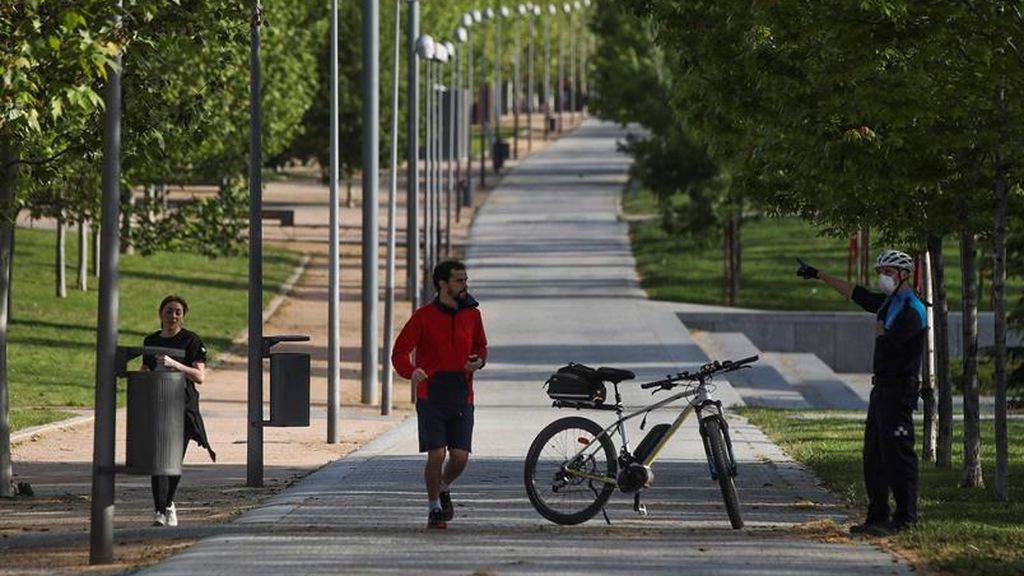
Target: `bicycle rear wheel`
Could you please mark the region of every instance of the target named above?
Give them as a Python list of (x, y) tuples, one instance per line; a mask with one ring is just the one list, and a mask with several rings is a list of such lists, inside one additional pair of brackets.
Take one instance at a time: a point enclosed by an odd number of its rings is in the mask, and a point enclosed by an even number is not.
[(615, 488), (616, 470), (615, 450), (611, 440), (595, 422), (581, 417), (567, 417), (553, 422), (540, 432), (529, 449), (524, 465), (524, 483), (530, 502), (541, 515), (553, 522), (564, 525), (579, 524), (591, 518), (605, 506)]
[(734, 529), (741, 529), (744, 524), (741, 514), (739, 501), (733, 478), (728, 449), (726, 445), (720, 422), (714, 418), (708, 418), (704, 423), (706, 438), (717, 477), (731, 524)]

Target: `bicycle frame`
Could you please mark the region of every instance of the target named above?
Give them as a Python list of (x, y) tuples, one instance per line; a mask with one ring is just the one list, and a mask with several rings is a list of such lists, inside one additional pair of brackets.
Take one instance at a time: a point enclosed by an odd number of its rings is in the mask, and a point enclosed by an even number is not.
[[(640, 464), (650, 467), (657, 459), (659, 454), (675, 434), (690, 414), (696, 412), (700, 421), (700, 430), (705, 451), (711, 471), (712, 479), (717, 479), (718, 472), (712, 464), (704, 431), (704, 418), (716, 418), (721, 422), (732, 468), (731, 474), (735, 475), (735, 462), (732, 452), (732, 445), (728, 433), (727, 423), (722, 415), (721, 402), (710, 398), (707, 390), (708, 378), (701, 378), (695, 386), (623, 416), (625, 410), (621, 404), (621, 396), (615, 384), (616, 405), (604, 409), (616, 411), (617, 420), (603, 430), (601, 434), (611, 438), (613, 433), (617, 434), (621, 439), (620, 457), (632, 454), (625, 425), (627, 421), (671, 404), (683, 398), (692, 397), (673, 422), (668, 430)], [(565, 470), (569, 474), (608, 484), (617, 485), (617, 479), (592, 475), (576, 470)], [(570, 461), (574, 461), (592, 449), (592, 445), (588, 445), (575, 454)], [(717, 409), (715, 414), (705, 417), (700, 413), (709, 406), (713, 406)]]

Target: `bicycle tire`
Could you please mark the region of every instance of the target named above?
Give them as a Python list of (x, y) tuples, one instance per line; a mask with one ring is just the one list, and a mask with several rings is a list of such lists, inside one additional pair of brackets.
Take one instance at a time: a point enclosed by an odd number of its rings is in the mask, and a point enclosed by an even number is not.
[[(531, 445), (526, 457), (524, 468), (524, 483), (529, 500), (535, 509), (545, 518), (559, 525), (573, 525), (587, 521), (602, 509), (614, 491), (617, 465), (614, 446), (611, 440), (597, 423), (582, 417), (567, 417), (552, 422), (539, 433)], [(612, 480), (606, 482), (563, 474), (566, 467), (581, 469), (587, 473)], [(571, 460), (584, 445), (597, 440), (601, 445), (574, 464)]]
[(717, 474), (717, 478), (722, 494), (728, 515), (733, 529), (741, 529), (744, 525), (740, 509), (740, 505), (731, 470), (729, 454), (721, 427), (721, 423), (715, 418), (708, 418), (704, 422), (706, 437), (713, 465)]

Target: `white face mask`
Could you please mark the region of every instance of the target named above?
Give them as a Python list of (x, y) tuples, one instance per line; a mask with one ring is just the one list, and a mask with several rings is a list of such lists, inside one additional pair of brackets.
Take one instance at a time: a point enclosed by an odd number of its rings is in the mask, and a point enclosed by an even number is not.
[(891, 294), (895, 291), (897, 286), (896, 281), (893, 277), (883, 274), (879, 274), (878, 280), (878, 284), (882, 291), (887, 294)]

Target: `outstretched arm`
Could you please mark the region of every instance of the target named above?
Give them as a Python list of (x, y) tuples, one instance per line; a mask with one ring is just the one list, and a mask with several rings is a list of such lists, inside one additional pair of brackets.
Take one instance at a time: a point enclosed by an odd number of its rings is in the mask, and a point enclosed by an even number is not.
[(803, 260), (797, 257), (799, 267), (796, 273), (799, 277), (806, 279), (819, 279), (849, 300), (852, 296), (855, 285), (839, 278), (820, 271)]

